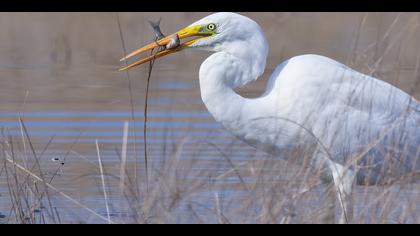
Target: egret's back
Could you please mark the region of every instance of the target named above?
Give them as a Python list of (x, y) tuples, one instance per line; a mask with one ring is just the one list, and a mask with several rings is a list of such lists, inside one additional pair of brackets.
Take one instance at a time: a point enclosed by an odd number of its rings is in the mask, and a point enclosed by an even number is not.
[(264, 116), (287, 118), (280, 121), (274, 118), (270, 127), (277, 127), (270, 132), (290, 133), (287, 136), (295, 136), (300, 138), (293, 138), (280, 137), (274, 142), (283, 146), (293, 146), (297, 143), (303, 142), (308, 143), (308, 138), (324, 147), (324, 151), (333, 161), (343, 165), (357, 164), (359, 182), (366, 182), (373, 183), (387, 181), (382, 177), (397, 178), (411, 171), (420, 170), (419, 152), (420, 140), (420, 120), (419, 103), (409, 95), (397, 88), (387, 83), (355, 71), (340, 63), (326, 57), (314, 55), (305, 55), (290, 59), (279, 66), (270, 79), (266, 92), (261, 99), (260, 104), (276, 104), (276, 107), (266, 108), (271, 113)]

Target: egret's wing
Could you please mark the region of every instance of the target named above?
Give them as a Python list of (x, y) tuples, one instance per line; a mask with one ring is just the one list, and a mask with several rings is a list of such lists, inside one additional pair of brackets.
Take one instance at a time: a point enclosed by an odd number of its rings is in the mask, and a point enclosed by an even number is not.
[[(420, 161), (416, 162), (420, 140), (420, 123), (419, 102), (403, 91), (385, 82), (355, 71), (340, 63), (326, 57), (314, 55), (306, 55), (293, 58), (279, 65), (270, 78), (265, 96), (271, 96), (275, 101), (269, 102), (275, 104), (282, 104), (275, 110), (288, 110), (283, 116), (288, 117), (309, 128), (322, 143), (326, 146), (336, 162), (345, 165), (355, 158), (360, 166), (364, 167), (374, 164), (381, 163), (377, 169), (383, 168), (385, 161), (391, 158), (389, 154), (393, 153), (393, 158), (399, 158), (400, 165), (392, 165), (398, 172), (403, 173), (408, 168), (419, 169)], [(403, 151), (410, 155), (402, 155)], [(391, 165), (385, 165), (388, 169)], [(393, 163), (391, 160), (386, 163)]]

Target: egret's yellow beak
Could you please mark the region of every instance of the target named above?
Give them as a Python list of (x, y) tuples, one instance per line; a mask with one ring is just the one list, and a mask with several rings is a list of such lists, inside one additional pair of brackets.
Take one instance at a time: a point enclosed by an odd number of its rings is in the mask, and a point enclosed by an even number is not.
[[(139, 65), (143, 64), (152, 60), (158, 58), (171, 54), (186, 48), (198, 40), (212, 35), (212, 34), (204, 30), (203, 31), (203, 26), (198, 25), (196, 26), (188, 27), (168, 36), (157, 41), (149, 44), (137, 50), (122, 58), (120, 61), (123, 61), (147, 51), (150, 51), (161, 46), (165, 47), (165, 49), (154, 54), (146, 57), (140, 60), (125, 67), (120, 69), (120, 71), (123, 71)], [(181, 43), (181, 39), (191, 38), (187, 41)], [(174, 40), (179, 40), (179, 42), (174, 42)], [(171, 44), (171, 47), (166, 47)]]

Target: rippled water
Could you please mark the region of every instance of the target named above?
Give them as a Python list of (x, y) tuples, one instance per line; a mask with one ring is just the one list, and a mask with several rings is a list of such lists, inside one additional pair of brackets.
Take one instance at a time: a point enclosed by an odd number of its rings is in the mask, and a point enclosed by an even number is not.
[[(20, 113), (6, 112), (1, 114), (1, 126), (5, 128), (4, 135), (14, 137), (15, 144), (21, 148), (15, 151), (15, 158), (19, 159), (34, 158), (22, 145), (21, 139), (22, 129), (17, 117), (21, 117), (41, 162), (42, 169), (45, 175), (50, 176), (55, 175), (53, 183), (62, 191), (76, 197), (86, 205), (94, 208), (97, 212), (106, 216), (103, 194), (101, 190), (97, 169), (98, 163), (98, 156), (94, 141), (99, 141), (100, 154), (105, 165), (110, 173), (115, 173), (115, 168), (120, 165), (120, 155), (116, 149), (121, 150), (123, 135), (123, 120), (131, 120), (131, 112), (115, 112), (111, 111), (89, 112), (45, 112), (37, 111)], [(148, 126), (148, 155), (152, 168), (160, 169), (165, 158), (178, 158), (187, 162), (196, 159), (187, 172), (198, 172), (190, 177), (195, 181), (201, 179), (205, 181), (213, 179), (203, 173), (211, 173), (216, 176), (232, 170), (232, 163), (238, 164), (253, 160), (261, 160), (265, 155), (256, 155), (255, 150), (238, 141), (222, 129), (219, 123), (214, 122), (206, 111), (192, 111), (188, 112), (150, 112)], [(142, 113), (136, 112), (136, 132), (131, 129), (129, 133), (127, 157), (129, 163), (134, 163), (136, 159), (140, 160), (139, 174), (144, 176)], [(60, 213), (62, 220), (104, 223), (94, 217), (86, 219), (86, 212), (57, 195), (54, 204), (62, 208)], [(206, 216), (205, 209), (213, 207), (214, 203), (206, 204), (209, 198), (214, 199), (212, 190), (204, 190), (196, 196), (195, 201), (204, 205), (202, 212)], [(119, 194), (111, 194), (110, 201), (116, 208), (111, 212), (117, 220), (123, 215), (130, 214), (119, 208), (119, 202), (124, 202)], [(7, 188), (4, 186), (0, 199), (2, 212), (7, 212), (10, 207), (6, 192)], [(238, 177), (229, 175), (218, 181), (227, 184), (238, 184)], [(110, 180), (108, 184), (111, 193), (118, 189), (117, 181)], [(221, 193), (233, 198), (234, 189), (220, 189)], [(254, 179), (243, 175), (241, 182), (252, 183)], [(178, 147), (182, 141), (182, 150), (178, 155), (172, 146)], [(195, 122), (181, 121), (186, 118), (195, 118)], [(187, 218), (180, 218), (178, 222), (188, 223)], [(44, 150), (45, 145), (52, 139), (48, 149)], [(1, 181), (5, 184), (6, 178), (2, 176)], [(134, 127), (134, 122), (129, 122), (130, 127)], [(92, 182), (85, 185), (82, 181)], [(229, 161), (223, 156), (228, 155)]]

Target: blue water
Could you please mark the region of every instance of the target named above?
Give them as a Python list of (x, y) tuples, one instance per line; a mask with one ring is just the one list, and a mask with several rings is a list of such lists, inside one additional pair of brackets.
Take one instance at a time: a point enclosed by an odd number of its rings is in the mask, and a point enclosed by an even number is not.
[[(125, 120), (129, 121), (129, 131), (127, 157), (129, 162), (138, 159), (143, 166), (143, 112), (134, 112), (136, 123), (132, 122), (132, 113), (128, 111), (100, 111), (96, 112), (62, 111), (35, 111), (31, 112), (0, 112), (0, 126), (3, 130), (3, 134), (12, 136), (15, 142), (21, 142), (22, 136), (21, 125), (18, 118), (21, 117), (47, 176), (55, 175), (58, 167), (62, 169), (52, 182), (58, 186), (60, 190), (76, 197), (81, 190), (72, 183), (76, 179), (97, 179), (96, 170), (91, 168), (98, 163), (98, 158), (95, 142), (99, 142), (101, 158), (106, 165), (120, 165), (120, 155), (115, 148), (121, 149), (123, 137), (123, 128)], [(232, 163), (227, 162), (227, 154), (231, 162), (237, 163), (249, 160), (258, 160), (253, 149), (244, 145), (224, 130), (220, 124), (214, 121), (207, 111), (194, 111), (182, 112), (176, 111), (160, 112), (150, 111), (148, 115), (148, 157), (152, 168), (159, 170), (161, 164), (170, 159), (206, 161), (207, 164), (191, 165), (186, 172), (186, 178), (202, 182), (215, 181), (204, 173), (219, 175), (232, 170)], [(104, 223), (84, 210), (75, 208), (73, 204), (58, 196), (53, 201), (61, 207), (62, 217), (66, 217), (72, 222), (79, 218), (86, 222)], [(86, 197), (79, 198), (83, 203), (93, 208), (102, 215), (106, 215), (100, 185), (94, 184), (89, 190)], [(124, 201), (120, 195), (110, 194), (109, 198), (113, 208), (112, 213), (113, 219), (120, 219), (129, 213), (118, 207)], [(207, 209), (212, 208), (213, 203), (205, 204), (208, 193), (201, 193), (201, 198), (194, 198), (197, 203), (196, 209)], [(23, 150), (23, 146), (16, 145), (15, 158), (32, 158), (31, 153)], [(69, 170), (67, 166), (74, 163), (81, 163), (87, 167), (87, 177), (82, 170), (73, 169)], [(227, 184), (234, 184), (239, 182), (238, 176), (227, 176), (220, 181)], [(191, 85), (185, 84), (176, 84), (177, 89), (189, 89)], [(108, 189), (111, 193), (119, 189), (115, 186), (110, 181)], [(253, 179), (245, 176), (242, 180), (251, 184)], [(49, 148), (44, 150), (45, 146), (52, 136), (53, 138)], [(186, 204), (177, 207), (179, 211), (185, 211)], [(177, 222), (188, 222), (188, 218), (178, 218)], [(160, 85), (161, 89), (172, 88), (172, 85)], [(177, 152), (176, 148), (182, 142), (182, 150)], [(140, 166), (139, 174), (144, 175), (144, 169)], [(235, 147), (235, 151), (223, 150), (230, 147)], [(218, 145), (222, 151), (216, 149), (211, 145)], [(0, 196), (0, 207), (2, 201), (8, 201)], [(54, 163), (53, 158), (60, 158)], [(179, 166), (180, 170), (187, 167)], [(61, 181), (68, 184), (60, 185)], [(66, 163), (60, 167), (61, 162)], [(136, 131), (132, 132), (135, 125)]]
[[(180, 193), (182, 196), (168, 213), (164, 222), (180, 223), (218, 223), (218, 217), (215, 211), (216, 207), (215, 196), (219, 196), (219, 207), (224, 211), (234, 211), (238, 208), (242, 208), (247, 199), (254, 199), (244, 211), (252, 215), (259, 215), (260, 200), (264, 198), (263, 189), (248, 191), (243, 185), (253, 186), (259, 180), (268, 185), (288, 180), (279, 172), (281, 168), (269, 165), (260, 167), (260, 171), (266, 171), (275, 176), (263, 180), (258, 178), (258, 171), (252, 174), (251, 161), (273, 160), (273, 158), (262, 154), (238, 140), (230, 134), (205, 111), (177, 111), (159, 112), (153, 111), (149, 113), (147, 139), (149, 164), (152, 180), (156, 181), (156, 175), (169, 176), (162, 182), (153, 182), (152, 190), (158, 188), (158, 199), (162, 198), (167, 206), (171, 205), (172, 194), (176, 185), (184, 186), (180, 189), (189, 189), (189, 182), (205, 184), (195, 190)], [(98, 169), (98, 157), (95, 142), (99, 143), (101, 158), (109, 173), (106, 177), (106, 188), (109, 194), (110, 213), (113, 221), (126, 223), (133, 219), (132, 211), (126, 210), (127, 200), (120, 195), (119, 182), (120, 161), (124, 121), (130, 121), (129, 126), (127, 154), (128, 168), (132, 167), (134, 162), (139, 163), (137, 168), (141, 187), (140, 196), (144, 195), (145, 166), (144, 161), (143, 112), (134, 112), (136, 129), (133, 133), (134, 124), (131, 120), (132, 115), (130, 111), (100, 111), (96, 112), (62, 111), (35, 111), (33, 112), (0, 112), (0, 126), (3, 130), (3, 134), (10, 135), (17, 144), (14, 146), (15, 158), (20, 159), (32, 158), (32, 154), (27, 146), (22, 145), (22, 132), (18, 117), (22, 118), (43, 169), (47, 178), (54, 176), (52, 184), (105, 217), (107, 214)], [(59, 195), (54, 195), (53, 203), (59, 210), (64, 221), (75, 223), (107, 223)], [(10, 200), (4, 176), (0, 170), (0, 201), (0, 213), (4, 214), (10, 211)], [(250, 220), (246, 214), (239, 214), (232, 218), (234, 222), (259, 222), (255, 218)], [(316, 203), (308, 201), (310, 205), (301, 205), (302, 209), (316, 209)], [(52, 137), (52, 141), (48, 149), (43, 149)], [(179, 85), (179, 89), (188, 89), (188, 85)], [(60, 160), (53, 161), (54, 157)]]
[[(83, 112), (55, 111), (34, 111), (32, 112), (0, 112), (0, 117), (36, 117), (55, 118), (53, 117), (61, 118), (65, 118), (80, 117), (84, 118), (89, 117), (105, 118), (110, 117), (116, 117), (131, 118), (132, 113), (128, 111), (107, 111), (87, 112)], [(148, 117), (153, 118), (169, 118), (173, 117), (178, 118), (211, 118), (211, 115), (206, 111), (185, 111), (181, 112), (172, 110), (167, 112), (153, 111), (148, 111)], [(144, 113), (135, 111), (133, 115), (137, 118), (142, 118)]]

